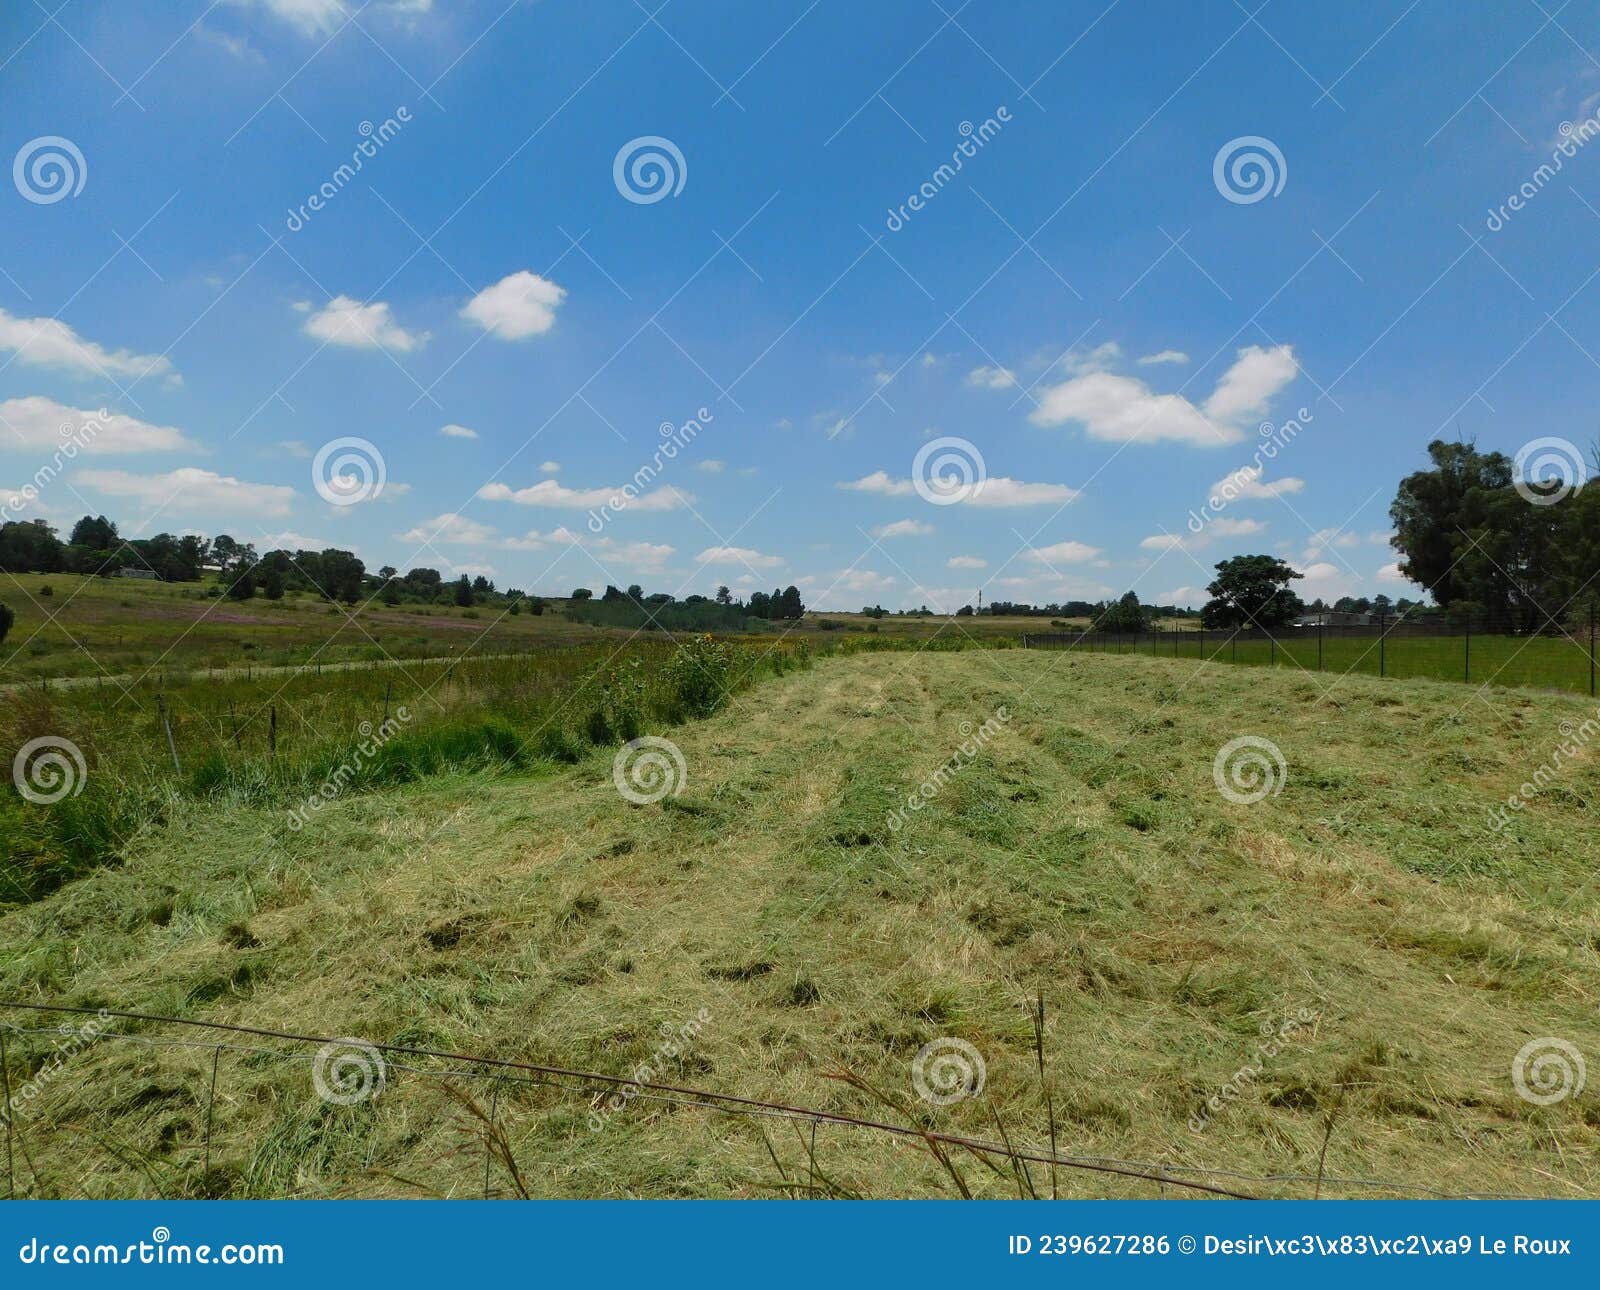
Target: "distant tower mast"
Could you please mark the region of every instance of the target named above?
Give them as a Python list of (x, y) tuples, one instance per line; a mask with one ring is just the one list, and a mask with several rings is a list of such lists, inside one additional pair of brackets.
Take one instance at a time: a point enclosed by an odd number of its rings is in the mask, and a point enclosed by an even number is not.
[(977, 593), (978, 601), (977, 610), (980, 615), (982, 611), (982, 590), (980, 586)]

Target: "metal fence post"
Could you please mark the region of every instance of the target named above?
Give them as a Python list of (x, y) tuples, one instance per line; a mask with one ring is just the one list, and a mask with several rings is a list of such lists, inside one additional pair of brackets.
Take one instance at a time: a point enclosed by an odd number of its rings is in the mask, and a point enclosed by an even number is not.
[(1595, 694), (1595, 606), (1591, 599), (1589, 605), (1589, 698), (1594, 698)]

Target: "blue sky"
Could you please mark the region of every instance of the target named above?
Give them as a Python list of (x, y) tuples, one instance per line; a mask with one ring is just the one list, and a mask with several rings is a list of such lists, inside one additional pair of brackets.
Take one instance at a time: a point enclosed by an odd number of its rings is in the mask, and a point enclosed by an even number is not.
[[(1303, 595), (1416, 594), (1394, 571), (1386, 507), (1431, 438), (1461, 433), (1508, 453), (1541, 434), (1589, 442), (1600, 332), (1600, 146), (1578, 130), (1600, 102), (1600, 15), (1593, 4), (1502, 4), (968, 3), (951, 0), (575, 3), (487, 0), (170, 0), (162, 4), (9, 4), (0, 20), (3, 149), (15, 181), (0, 194), (0, 502), (37, 477), (88, 412), (111, 414), (22, 510), (66, 525), (87, 509), (117, 517), (126, 532), (225, 531), (261, 546), (340, 545), (379, 565), (466, 570), (547, 595), (613, 582), (684, 593), (797, 584), (816, 607), (960, 605), (975, 596), (1038, 602), (1119, 594), (1198, 603), (1215, 561), (1245, 551), (1275, 551), (1307, 573)], [(318, 450), (340, 438), (381, 459), (385, 486), (328, 501), (317, 488)], [(927, 501), (916, 488), (919, 450), (947, 438), (980, 484)], [(670, 192), (628, 191), (628, 144), (669, 140)], [(321, 464), (323, 494), (364, 480), (335, 453)], [(674, 458), (659, 458), (660, 427), (693, 421)], [(635, 477), (639, 496), (603, 502)], [(335, 177), (367, 141), (359, 172)]]

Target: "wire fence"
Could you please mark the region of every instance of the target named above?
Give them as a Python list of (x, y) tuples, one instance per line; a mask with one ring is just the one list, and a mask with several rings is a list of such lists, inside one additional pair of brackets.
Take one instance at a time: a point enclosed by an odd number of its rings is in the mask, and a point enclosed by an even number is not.
[[(1189, 1192), (1235, 1199), (1377, 1193), (1456, 1199), (1532, 1199), (1495, 1193), (1459, 1195), (1416, 1183), (1318, 1173), (1269, 1174), (1064, 1152), (1005, 1140), (996, 1141), (926, 1127), (651, 1080), (400, 1044), (381, 1043), (120, 1010), (0, 1000), (17, 1021), (0, 1021), (0, 1092), (3, 1096), (6, 1198), (58, 1195), (38, 1165), (37, 1134), (67, 1134), (82, 1151), (96, 1150), (161, 1198), (233, 1195), (236, 1173), (212, 1167), (224, 1148), (215, 1135), (219, 1098), (236, 1104), (260, 1096), (262, 1072), (275, 1062), (309, 1066), (306, 1095), (346, 1108), (352, 1118), (343, 1131), (359, 1137), (359, 1117), (374, 1114), (383, 1093), (402, 1079), (414, 1079), (446, 1092), (457, 1104), (471, 1149), (453, 1153), (458, 1162), (436, 1194), (530, 1197), (534, 1192), (519, 1166), (508, 1129), (511, 1116), (540, 1110), (516, 1099), (517, 1092), (541, 1088), (598, 1107), (618, 1093), (659, 1105), (760, 1122), (785, 1121), (810, 1132), (808, 1183), (791, 1182), (776, 1154), (770, 1154), (790, 1194), (817, 1194), (819, 1128), (911, 1140), (927, 1148), (935, 1159), (952, 1150), (989, 1161), (995, 1173), (1010, 1178), (1031, 1166), (1094, 1175), (1154, 1198)], [(95, 1046), (108, 1043), (136, 1045), (170, 1055), (158, 1071), (140, 1070), (137, 1098), (182, 1099), (181, 1140), (164, 1140), (162, 1158), (70, 1116), (58, 1120), (32, 1107), (61, 1081), (80, 1080), (91, 1073), (71, 1066)], [(77, 1025), (22, 1024), (51, 1015), (94, 1019)], [(368, 1167), (364, 1175), (394, 1180), (399, 1176)], [(339, 1133), (342, 1127), (323, 1120), (318, 1133)], [(430, 1190), (412, 1179), (397, 1179), (414, 1190)], [(170, 1139), (171, 1121), (157, 1136)], [(834, 1073), (857, 1088), (865, 1083)], [(360, 1194), (347, 1185), (340, 1195)], [(85, 1104), (107, 1110), (90, 1097)]]
[(1496, 623), (1374, 617), (1371, 622), (1313, 624), (1268, 628), (1186, 629), (1113, 632), (1090, 630), (1024, 634), (1022, 643), (1025, 648), (1079, 650), (1099, 653), (1136, 654), (1245, 665), (1290, 667), (1313, 673), (1459, 681), (1471, 684), (1547, 688), (1594, 696), (1597, 692), (1596, 614), (1592, 610), (1586, 625), (1537, 633), (1510, 633)]

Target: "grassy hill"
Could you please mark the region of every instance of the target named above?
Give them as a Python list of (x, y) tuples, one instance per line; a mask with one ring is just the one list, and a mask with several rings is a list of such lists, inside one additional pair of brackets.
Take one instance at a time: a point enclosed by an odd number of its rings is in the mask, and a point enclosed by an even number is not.
[[(1562, 770), (1498, 836), (1485, 820), (1594, 709), (1578, 699), (1414, 681), (1342, 680), (1144, 657), (979, 651), (838, 657), (743, 692), (717, 717), (669, 730), (688, 767), (682, 795), (639, 807), (618, 796), (608, 749), (565, 767), (436, 778), (335, 800), (302, 831), (248, 803), (181, 801), (113, 867), (0, 916), (0, 994), (399, 1043), (624, 1075), (647, 1063), (658, 1081), (881, 1118), (906, 1118), (829, 1074), (852, 1071), (934, 1127), (1034, 1144), (1050, 1140), (1029, 1007), (1045, 995), (1044, 1073), (1062, 1152), (1260, 1176), (1226, 1184), (1266, 1194), (1373, 1194), (1353, 1179), (1391, 1179), (1398, 1190), (1593, 1195), (1600, 1187), (1600, 1116), (1593, 1092), (1536, 1107), (1513, 1089), (1512, 1059), (1528, 1041), (1553, 1036), (1600, 1055), (1600, 919), (1592, 839), (1600, 766), (1592, 748)], [(333, 1106), (314, 1094), (308, 1046), (122, 1022), (136, 1037), (77, 1046), (55, 1034), (10, 1035), (11, 1083), (36, 1090), (18, 1116), (18, 1190), (40, 1195), (473, 1195), (525, 1185), (534, 1195), (766, 1196), (792, 1182), (876, 1196), (951, 1194), (955, 1184), (919, 1141), (641, 1099), (592, 1120), (587, 1096), (543, 1082), (486, 1081), (452, 1063), (393, 1060), (381, 1097)], [(987, 1067), (982, 1096), (935, 1107), (916, 1098), (911, 1068), (921, 1046), (944, 1038), (971, 1044)], [(1280, 792), (1248, 806), (1225, 799), (1212, 775), (1218, 748), (1245, 734), (1271, 739), (1287, 765)], [(1152, 1184), (1063, 1170), (1062, 1195), (1154, 1195)], [(954, 1163), (976, 1195), (1016, 1194), (1015, 1178), (961, 1155)], [(958, 770), (947, 759), (1004, 707), (995, 735)], [(943, 767), (939, 790), (896, 829), (889, 816)], [(3, 1014), (27, 1028), (69, 1020)]]

